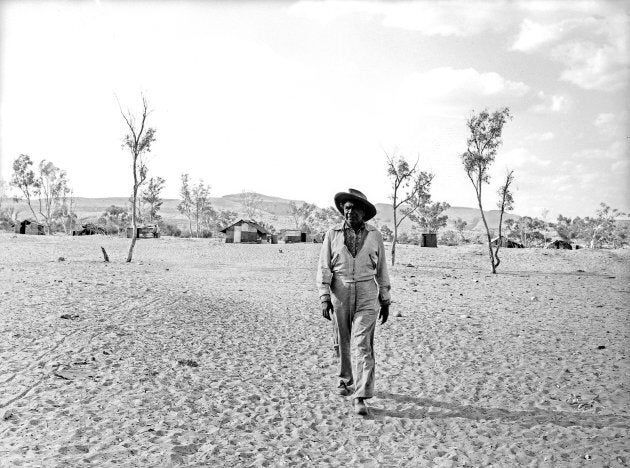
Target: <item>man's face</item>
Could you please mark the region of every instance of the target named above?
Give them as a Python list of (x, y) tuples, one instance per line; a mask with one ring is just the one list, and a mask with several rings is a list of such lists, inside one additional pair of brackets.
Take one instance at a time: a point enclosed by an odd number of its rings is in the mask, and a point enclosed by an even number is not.
[(365, 212), (362, 206), (351, 201), (348, 201), (343, 204), (344, 217), (349, 223), (353, 224), (357, 224), (363, 221), (365, 214)]

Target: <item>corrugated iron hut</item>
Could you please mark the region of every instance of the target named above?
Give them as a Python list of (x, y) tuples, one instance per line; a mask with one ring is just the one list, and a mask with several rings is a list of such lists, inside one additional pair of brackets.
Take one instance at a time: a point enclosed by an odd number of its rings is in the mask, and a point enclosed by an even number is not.
[(35, 221), (27, 220), (20, 221), (15, 223), (15, 231), (17, 234), (38, 235), (45, 235), (44, 229), (44, 225), (40, 224)]
[(256, 221), (241, 219), (219, 231), (226, 234), (226, 243), (259, 243), (266, 242), (270, 234), (266, 229), (259, 225)]
[[(159, 225), (147, 225), (145, 226), (137, 226), (136, 238), (160, 238)], [(132, 238), (133, 234), (133, 227), (127, 227), (126, 232), (126, 238)]]
[(421, 233), (420, 246), (423, 247), (437, 247), (437, 234), (433, 233), (423, 233), (422, 235)]
[(564, 240), (560, 239), (557, 239), (547, 244), (545, 248), (550, 249), (558, 249), (573, 250), (573, 249), (572, 245), (568, 242)]
[(78, 236), (93, 235), (98, 234), (105, 235), (106, 233), (105, 229), (92, 223), (87, 223), (82, 225), (82, 228), (79, 230), (73, 230), (72, 233), (73, 236)]
[(283, 234), (283, 238), (285, 243), (298, 243), (307, 241), (307, 233), (300, 230), (286, 230)]
[(499, 241), (499, 237), (492, 239), (491, 243), (494, 247), (495, 246), (500, 242), (500, 246), (502, 247), (509, 248), (524, 248), (524, 246), (520, 243), (516, 241), (509, 239), (505, 236), (501, 236), (501, 238)]

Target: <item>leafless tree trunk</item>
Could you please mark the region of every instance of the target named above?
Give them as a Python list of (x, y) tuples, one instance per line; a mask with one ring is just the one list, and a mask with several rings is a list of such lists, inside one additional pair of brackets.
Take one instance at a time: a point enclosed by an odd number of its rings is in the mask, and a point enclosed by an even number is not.
[(155, 130), (152, 128), (145, 129), (146, 122), (149, 112), (146, 98), (142, 95), (142, 111), (139, 124), (136, 122), (136, 118), (129, 110), (125, 113), (120, 109), (123, 118), (128, 128), (130, 133), (125, 136), (123, 145), (129, 149), (132, 156), (133, 186), (132, 197), (132, 237), (126, 261), (131, 262), (136, 241), (137, 235), (137, 203), (139, 187), (143, 184), (146, 179), (147, 173), (147, 167), (146, 162), (143, 157), (145, 153), (150, 151), (151, 144), (155, 139)]

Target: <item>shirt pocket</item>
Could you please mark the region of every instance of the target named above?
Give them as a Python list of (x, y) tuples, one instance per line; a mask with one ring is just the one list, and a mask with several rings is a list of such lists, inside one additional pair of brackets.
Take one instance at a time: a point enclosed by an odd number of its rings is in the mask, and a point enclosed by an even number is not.
[(378, 262), (378, 256), (377, 252), (370, 252), (369, 255), (370, 262), (373, 269), (376, 269)]

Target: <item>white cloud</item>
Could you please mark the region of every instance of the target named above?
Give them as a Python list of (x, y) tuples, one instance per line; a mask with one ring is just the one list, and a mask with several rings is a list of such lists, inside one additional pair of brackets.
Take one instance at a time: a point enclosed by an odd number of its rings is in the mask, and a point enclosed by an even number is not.
[(600, 164), (607, 160), (618, 161), (627, 160), (630, 156), (628, 152), (628, 144), (620, 141), (616, 141), (603, 148), (588, 148), (574, 152), (572, 156), (572, 160), (577, 161), (588, 161)]
[(539, 133), (535, 133), (527, 137), (527, 140), (540, 141), (548, 141), (552, 140), (556, 137), (555, 136), (553, 132), (549, 131), (550, 132)]
[(522, 23), (519, 35), (515, 42), (510, 49), (529, 53), (538, 49), (545, 44), (557, 40), (563, 33), (563, 23), (558, 23), (547, 25), (537, 23), (526, 18)]
[(392, 8), (387, 12), (383, 22), (384, 26), (395, 27), (422, 32), (427, 35), (454, 36), (464, 37), (474, 35), (489, 30), (499, 30), (505, 28), (505, 22), (500, 19), (505, 18), (507, 13), (504, 2), (462, 1), (458, 2), (412, 2), (403, 4), (398, 8)]
[(622, 112), (617, 114), (611, 113), (601, 113), (597, 115), (593, 122), (594, 125), (600, 134), (606, 137), (612, 137), (623, 136), (623, 131), (626, 127), (627, 121), (627, 112)]
[(628, 48), (628, 18), (625, 12), (610, 8), (597, 9), (590, 4), (568, 12), (573, 18), (559, 20), (542, 18), (536, 21), (526, 17), (522, 22), (519, 33), (510, 49), (527, 53), (540, 52), (565, 66), (559, 78), (583, 88), (591, 90), (615, 91), (623, 88), (627, 85), (630, 60)]
[(565, 64), (568, 68), (562, 72), (560, 79), (574, 84), (586, 89), (609, 91), (619, 90), (627, 85), (628, 76), (627, 49), (620, 50), (610, 45), (599, 45), (593, 42), (581, 41), (575, 41), (559, 45), (551, 50), (551, 57)]
[(543, 159), (530, 152), (528, 149), (520, 147), (505, 152), (496, 160), (508, 169), (528, 167), (534, 166), (538, 168), (543, 168), (549, 166), (552, 162), (549, 160)]
[(567, 95), (554, 95), (548, 96), (543, 92), (539, 92), (538, 97), (542, 102), (531, 107), (530, 110), (537, 113), (559, 112), (564, 113), (568, 111), (572, 106), (572, 101)]
[(614, 171), (627, 171), (630, 167), (630, 160), (626, 159), (625, 160), (621, 160), (614, 162), (611, 166), (611, 170)]
[(484, 96), (501, 95), (522, 96), (528, 92), (529, 88), (525, 83), (509, 80), (494, 72), (481, 73), (472, 68), (464, 69), (455, 69), (448, 67), (441, 67), (424, 72), (417, 72), (410, 75), (403, 82), (401, 91), (405, 97), (421, 101), (454, 100), (467, 99), (473, 96)]
[(300, 1), (290, 7), (289, 12), (297, 16), (309, 18), (324, 22), (330, 22), (338, 18), (351, 15), (363, 14), (382, 17), (382, 24), (387, 27), (417, 31), (429, 36), (451, 36), (464, 37), (490, 30), (495, 31), (508, 28), (508, 22), (510, 18), (509, 3), (502, 1), (482, 1), (416, 2), (412, 1), (400, 2), (345, 1)]
[(615, 119), (615, 115), (611, 113), (601, 113), (596, 116), (596, 117), (594, 121), (594, 125), (600, 130), (609, 126), (614, 123)]

